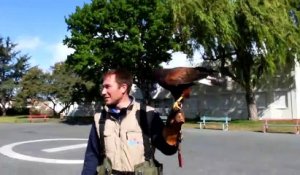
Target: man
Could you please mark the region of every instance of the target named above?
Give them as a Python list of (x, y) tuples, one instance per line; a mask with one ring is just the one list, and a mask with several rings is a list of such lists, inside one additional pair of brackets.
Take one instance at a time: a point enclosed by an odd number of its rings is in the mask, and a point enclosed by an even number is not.
[[(154, 159), (154, 147), (158, 149), (164, 154), (169, 155), (175, 154), (178, 148), (178, 143), (171, 143), (167, 142), (168, 132), (166, 132), (164, 124), (160, 118), (158, 113), (154, 111), (154, 108), (148, 106), (144, 109), (143, 105), (135, 101), (133, 97), (129, 95), (133, 80), (132, 75), (125, 70), (109, 70), (103, 77), (103, 81), (101, 93), (105, 103), (104, 109), (95, 115), (95, 121), (92, 125), (88, 141), (82, 173), (82, 175), (109, 174), (119, 175), (128, 174), (134, 174), (139, 167), (144, 167), (145, 163)], [(141, 169), (141, 174), (146, 175), (150, 173), (142, 173), (149, 171)], [(174, 131), (179, 135), (179, 130)]]

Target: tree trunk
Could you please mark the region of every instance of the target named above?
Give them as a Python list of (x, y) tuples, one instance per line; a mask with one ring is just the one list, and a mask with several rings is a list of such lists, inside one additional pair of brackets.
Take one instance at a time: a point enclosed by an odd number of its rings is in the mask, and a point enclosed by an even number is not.
[(71, 103), (69, 103), (65, 104), (65, 105), (58, 113), (59, 116), (61, 116), (61, 115), (66, 109), (70, 107)]
[(48, 107), (52, 110), (53, 116), (58, 116), (58, 114), (55, 109), (56, 107), (56, 103), (50, 98), (47, 99), (50, 100), (52, 102), (53, 106), (53, 108), (49, 106), (46, 102), (43, 102), (44, 105)]
[(257, 109), (255, 97), (255, 95), (252, 89), (250, 88), (248, 89), (247, 87), (246, 97), (247, 107), (248, 115), (248, 119), (251, 120), (258, 120)]
[(0, 109), (2, 113), (2, 116), (6, 116), (6, 111), (5, 104), (6, 104), (4, 100), (2, 98), (0, 104)]
[(1, 108), (2, 114), (2, 116), (6, 116), (6, 109), (5, 108)]
[(143, 81), (145, 82), (141, 83), (141, 85), (140, 89), (142, 93), (143, 97), (143, 100), (145, 104), (150, 105), (151, 103), (151, 98), (149, 85), (147, 81)]

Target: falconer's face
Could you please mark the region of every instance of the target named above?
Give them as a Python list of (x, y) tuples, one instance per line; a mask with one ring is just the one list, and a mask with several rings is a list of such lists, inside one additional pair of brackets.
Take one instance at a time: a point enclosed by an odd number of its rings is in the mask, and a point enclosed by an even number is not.
[(112, 74), (105, 77), (103, 81), (102, 86), (101, 94), (103, 98), (106, 105), (113, 105), (117, 106), (121, 101), (125, 94), (126, 94), (127, 86), (126, 84), (121, 84), (121, 85), (116, 82), (116, 75)]

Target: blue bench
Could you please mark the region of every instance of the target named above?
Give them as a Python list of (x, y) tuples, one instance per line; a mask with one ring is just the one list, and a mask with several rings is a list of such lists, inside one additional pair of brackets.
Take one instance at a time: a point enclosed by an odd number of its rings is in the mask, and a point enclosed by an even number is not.
[(227, 131), (229, 128), (229, 121), (231, 121), (231, 118), (227, 116), (203, 116), (201, 117), (200, 118), (199, 127), (200, 129), (205, 128), (207, 123), (215, 123), (220, 122), (222, 125), (222, 129), (223, 131)]

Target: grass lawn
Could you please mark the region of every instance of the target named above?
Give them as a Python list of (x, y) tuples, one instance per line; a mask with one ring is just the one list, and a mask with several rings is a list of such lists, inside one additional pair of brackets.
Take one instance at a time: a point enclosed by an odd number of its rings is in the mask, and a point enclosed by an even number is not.
[[(239, 120), (234, 120), (230, 122), (229, 123), (229, 130), (232, 131), (247, 131), (258, 132), (262, 132), (263, 128), (263, 121), (259, 121)], [(274, 127), (270, 126), (268, 130), (269, 133), (293, 133), (294, 135), (295, 129), (294, 127)], [(222, 130), (222, 126), (221, 123), (207, 123), (206, 125), (206, 129), (218, 130)], [(199, 129), (199, 124), (194, 122), (188, 122), (183, 125), (184, 128), (192, 128)], [(280, 123), (286, 124), (290, 124), (290, 122), (282, 122)]]
[[(247, 131), (258, 132), (262, 132), (263, 125), (263, 121), (258, 121), (238, 120), (234, 120), (229, 123), (229, 130), (232, 131)], [(0, 117), (0, 124), (3, 123), (29, 123), (27, 116), (23, 115), (25, 116), (12, 116)], [(292, 127), (270, 127), (268, 131), (268, 132), (273, 133), (294, 133), (296, 128)], [(221, 130), (223, 128), (222, 127), (221, 123), (207, 123), (206, 128), (207, 129), (217, 130)], [(186, 122), (183, 126), (183, 128), (190, 128), (199, 129), (199, 124), (195, 122), (189, 121), (191, 122)], [(48, 118), (50, 119), (46, 122), (60, 122), (62, 121), (58, 118)], [(42, 119), (34, 119), (34, 123), (40, 122), (44, 122), (44, 120)], [(90, 120), (84, 123), (92, 122), (92, 120)], [(287, 124), (290, 122), (286, 122)], [(77, 122), (73, 123), (76, 124), (76, 123)]]
[[(18, 116), (4, 116), (6, 117), (0, 116), (0, 124), (3, 123), (30, 123), (27, 116), (25, 115), (22, 115)], [(57, 118), (48, 118), (50, 119), (46, 122), (58, 122), (61, 120)], [(33, 122), (44, 122), (44, 119), (40, 118), (36, 118), (38, 119), (33, 119)]]
[[(257, 121), (239, 120), (234, 120), (229, 123), (229, 130), (240, 130), (249, 131), (253, 131), (257, 132), (258, 131), (262, 131), (262, 123), (261, 121)], [(213, 123), (207, 123), (206, 125), (206, 129), (222, 130), (222, 124), (217, 122)], [(199, 124), (195, 122), (188, 122), (183, 125), (184, 128), (192, 128), (199, 129)]]

